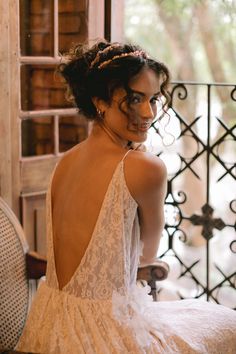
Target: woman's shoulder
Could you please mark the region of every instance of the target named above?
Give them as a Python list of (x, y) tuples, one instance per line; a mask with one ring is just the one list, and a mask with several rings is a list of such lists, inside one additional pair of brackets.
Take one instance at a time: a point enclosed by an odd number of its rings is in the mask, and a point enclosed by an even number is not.
[(74, 162), (77, 155), (80, 154), (80, 151), (83, 146), (84, 141), (74, 146), (70, 149), (63, 153), (63, 155), (60, 159), (57, 165), (56, 171), (59, 172), (59, 171), (64, 169), (65, 167), (66, 169), (72, 164), (73, 166), (73, 162)]
[(72, 148), (64, 153), (57, 163), (56, 167), (53, 173), (52, 180), (52, 192), (57, 188), (58, 184), (62, 183), (63, 180), (65, 180), (66, 176), (71, 174), (71, 170), (73, 170), (75, 162), (77, 157), (80, 152), (80, 144), (77, 144)]
[(153, 178), (156, 182), (157, 177), (161, 179), (166, 178), (167, 172), (166, 167), (163, 161), (157, 156), (149, 152), (135, 150), (128, 154), (127, 159), (127, 167), (130, 171), (134, 171), (135, 174), (144, 179), (148, 177), (149, 183)]
[(141, 196), (146, 194), (153, 193), (160, 188), (165, 188), (167, 179), (167, 172), (166, 167), (163, 161), (158, 157), (153, 154), (148, 152), (137, 151), (133, 151), (128, 154), (125, 163), (125, 174), (126, 182), (132, 196), (137, 199)]

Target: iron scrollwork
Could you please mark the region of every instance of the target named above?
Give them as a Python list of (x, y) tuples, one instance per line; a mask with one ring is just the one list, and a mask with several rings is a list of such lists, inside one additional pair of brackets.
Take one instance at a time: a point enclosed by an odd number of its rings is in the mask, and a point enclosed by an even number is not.
[(194, 225), (202, 225), (202, 233), (201, 233), (204, 238), (208, 240), (212, 238), (213, 236), (213, 231), (215, 228), (219, 230), (222, 230), (226, 225), (222, 219), (220, 218), (213, 218), (213, 212), (214, 210), (209, 204), (205, 204), (202, 208), (202, 215), (193, 214), (189, 219), (192, 223)]
[[(236, 210), (236, 198), (227, 201), (223, 213), (220, 209), (220, 205), (211, 200), (214, 196), (212, 181), (213, 169), (217, 170), (218, 175), (213, 179), (216, 186), (221, 185), (221, 193), (228, 188), (229, 182), (232, 193), (236, 177), (236, 165), (234, 160), (225, 158), (226, 154), (226, 145), (235, 142), (236, 122), (236, 85), (205, 84), (181, 82), (175, 82), (170, 93), (171, 101), (171, 113), (178, 121), (180, 132), (176, 139), (176, 144), (182, 144), (186, 136), (194, 142), (195, 150), (192, 156), (186, 157), (183, 151), (176, 150), (176, 155), (181, 162), (174, 174), (169, 174), (167, 195), (165, 204), (166, 222), (164, 236), (166, 243), (159, 256), (169, 261), (173, 274), (171, 281), (174, 283), (175, 293), (175, 299), (182, 299), (188, 297), (203, 298), (213, 302), (225, 304), (230, 307), (235, 308), (236, 290), (236, 271), (235, 267), (236, 241), (235, 235), (236, 224), (233, 220)], [(233, 103), (234, 124), (225, 122), (223, 112), (221, 118), (213, 112), (213, 92), (217, 86), (228, 91), (231, 107)], [(195, 91), (201, 89), (205, 96), (205, 111), (200, 113), (194, 118), (182, 114), (181, 110), (178, 105), (178, 101), (187, 105), (190, 99), (189, 88), (194, 86)], [(185, 184), (181, 185), (180, 192), (179, 181), (182, 177), (189, 178), (200, 183), (198, 189), (190, 186), (185, 191)], [(197, 198), (200, 192), (205, 194), (203, 203), (194, 209), (187, 209), (192, 199)], [(170, 280), (166, 279), (158, 288), (159, 295), (166, 294), (165, 283), (169, 286)], [(197, 236), (200, 246), (192, 246), (191, 233)], [(219, 243), (222, 253), (227, 255), (218, 257), (216, 251)], [(199, 123), (204, 127), (204, 135), (198, 130)], [(205, 161), (204, 166), (199, 168), (199, 161)], [(161, 147), (157, 155), (162, 157), (163, 151)], [(217, 133), (212, 134), (212, 126), (214, 126)], [(185, 284), (188, 289), (187, 296), (185, 292), (185, 287), (181, 284)], [(154, 130), (158, 133), (159, 128), (154, 126)], [(230, 297), (231, 301), (224, 300)], [(228, 151), (230, 155), (234, 151)], [(231, 259), (230, 268), (228, 266)]]

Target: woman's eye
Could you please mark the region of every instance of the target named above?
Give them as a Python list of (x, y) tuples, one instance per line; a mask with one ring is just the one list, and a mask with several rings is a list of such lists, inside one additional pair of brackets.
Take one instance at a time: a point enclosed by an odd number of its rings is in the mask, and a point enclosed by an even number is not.
[(159, 97), (154, 97), (150, 100), (151, 104), (155, 104), (159, 101)]
[(132, 104), (136, 104), (141, 102), (141, 101), (140, 97), (135, 95), (136, 96), (131, 96), (129, 100), (129, 103)]

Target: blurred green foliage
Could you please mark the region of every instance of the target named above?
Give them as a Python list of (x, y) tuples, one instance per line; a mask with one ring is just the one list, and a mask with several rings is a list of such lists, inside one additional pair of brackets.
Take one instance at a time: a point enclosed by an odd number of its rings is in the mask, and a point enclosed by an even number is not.
[[(179, 75), (179, 61), (182, 60), (182, 65), (188, 65), (182, 59), (178, 50), (176, 50), (175, 46), (181, 49), (181, 55), (185, 58), (184, 51), (189, 52), (187, 56), (188, 60), (191, 59), (194, 70), (194, 76), (190, 79), (200, 81), (215, 81), (212, 76), (210, 68), (212, 59), (206, 51), (200, 34), (199, 23), (199, 19), (196, 13), (196, 6), (207, 5), (208, 9), (209, 21), (207, 31), (211, 33), (215, 41), (217, 52), (213, 53), (213, 61), (215, 56), (220, 59), (221, 68), (224, 75), (222, 79), (226, 82), (236, 82), (236, 76), (235, 64), (236, 60), (236, 0), (125, 0), (125, 40), (138, 44), (145, 48), (151, 55), (166, 63), (169, 67), (172, 73), (173, 79), (189, 80), (189, 77), (184, 77), (184, 69)], [(170, 31), (166, 30), (168, 24), (172, 26), (172, 31), (174, 35), (174, 47), (173, 46), (173, 35), (171, 44)]]

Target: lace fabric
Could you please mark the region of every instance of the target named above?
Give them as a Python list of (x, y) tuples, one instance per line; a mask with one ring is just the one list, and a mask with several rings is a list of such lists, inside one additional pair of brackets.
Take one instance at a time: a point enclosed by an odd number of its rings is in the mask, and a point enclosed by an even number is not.
[(58, 285), (53, 248), (50, 186), (47, 198), (48, 254), (48, 265), (46, 279), (40, 286), (33, 304), (23, 333), (17, 348), (24, 351), (44, 353), (67, 354), (90, 354), (131, 353), (135, 354), (148, 353), (187, 353), (206, 353), (231, 354), (236, 353), (236, 342), (235, 338), (236, 316), (234, 312), (221, 306), (210, 304), (197, 300), (155, 303), (148, 294), (149, 287), (139, 288), (136, 284), (136, 278), (140, 252), (141, 248), (137, 210), (137, 204), (130, 194), (125, 182), (124, 171), (124, 159), (118, 165), (109, 184), (90, 242), (79, 266), (69, 282), (60, 291)]
[[(119, 177), (123, 175), (123, 163), (120, 163), (117, 167), (110, 182), (89, 244), (80, 264), (68, 284), (63, 287), (63, 290), (78, 297), (98, 299), (107, 299), (111, 298), (113, 290), (119, 289), (123, 294), (127, 292), (131, 281), (130, 276), (130, 272), (131, 266), (130, 261), (131, 243), (138, 243), (139, 233), (137, 219), (135, 222), (137, 205), (131, 196), (124, 181)], [(53, 248), (51, 235), (50, 239), (51, 243), (48, 252), (51, 262), (47, 273), (48, 285), (58, 288), (58, 282), (56, 276)], [(51, 216), (51, 211), (49, 211), (48, 219), (49, 229), (49, 234), (52, 235)], [(135, 261), (137, 270), (138, 260), (137, 256)], [(124, 235), (128, 236), (126, 240), (123, 239)], [(51, 199), (50, 194), (49, 190), (49, 199)]]

